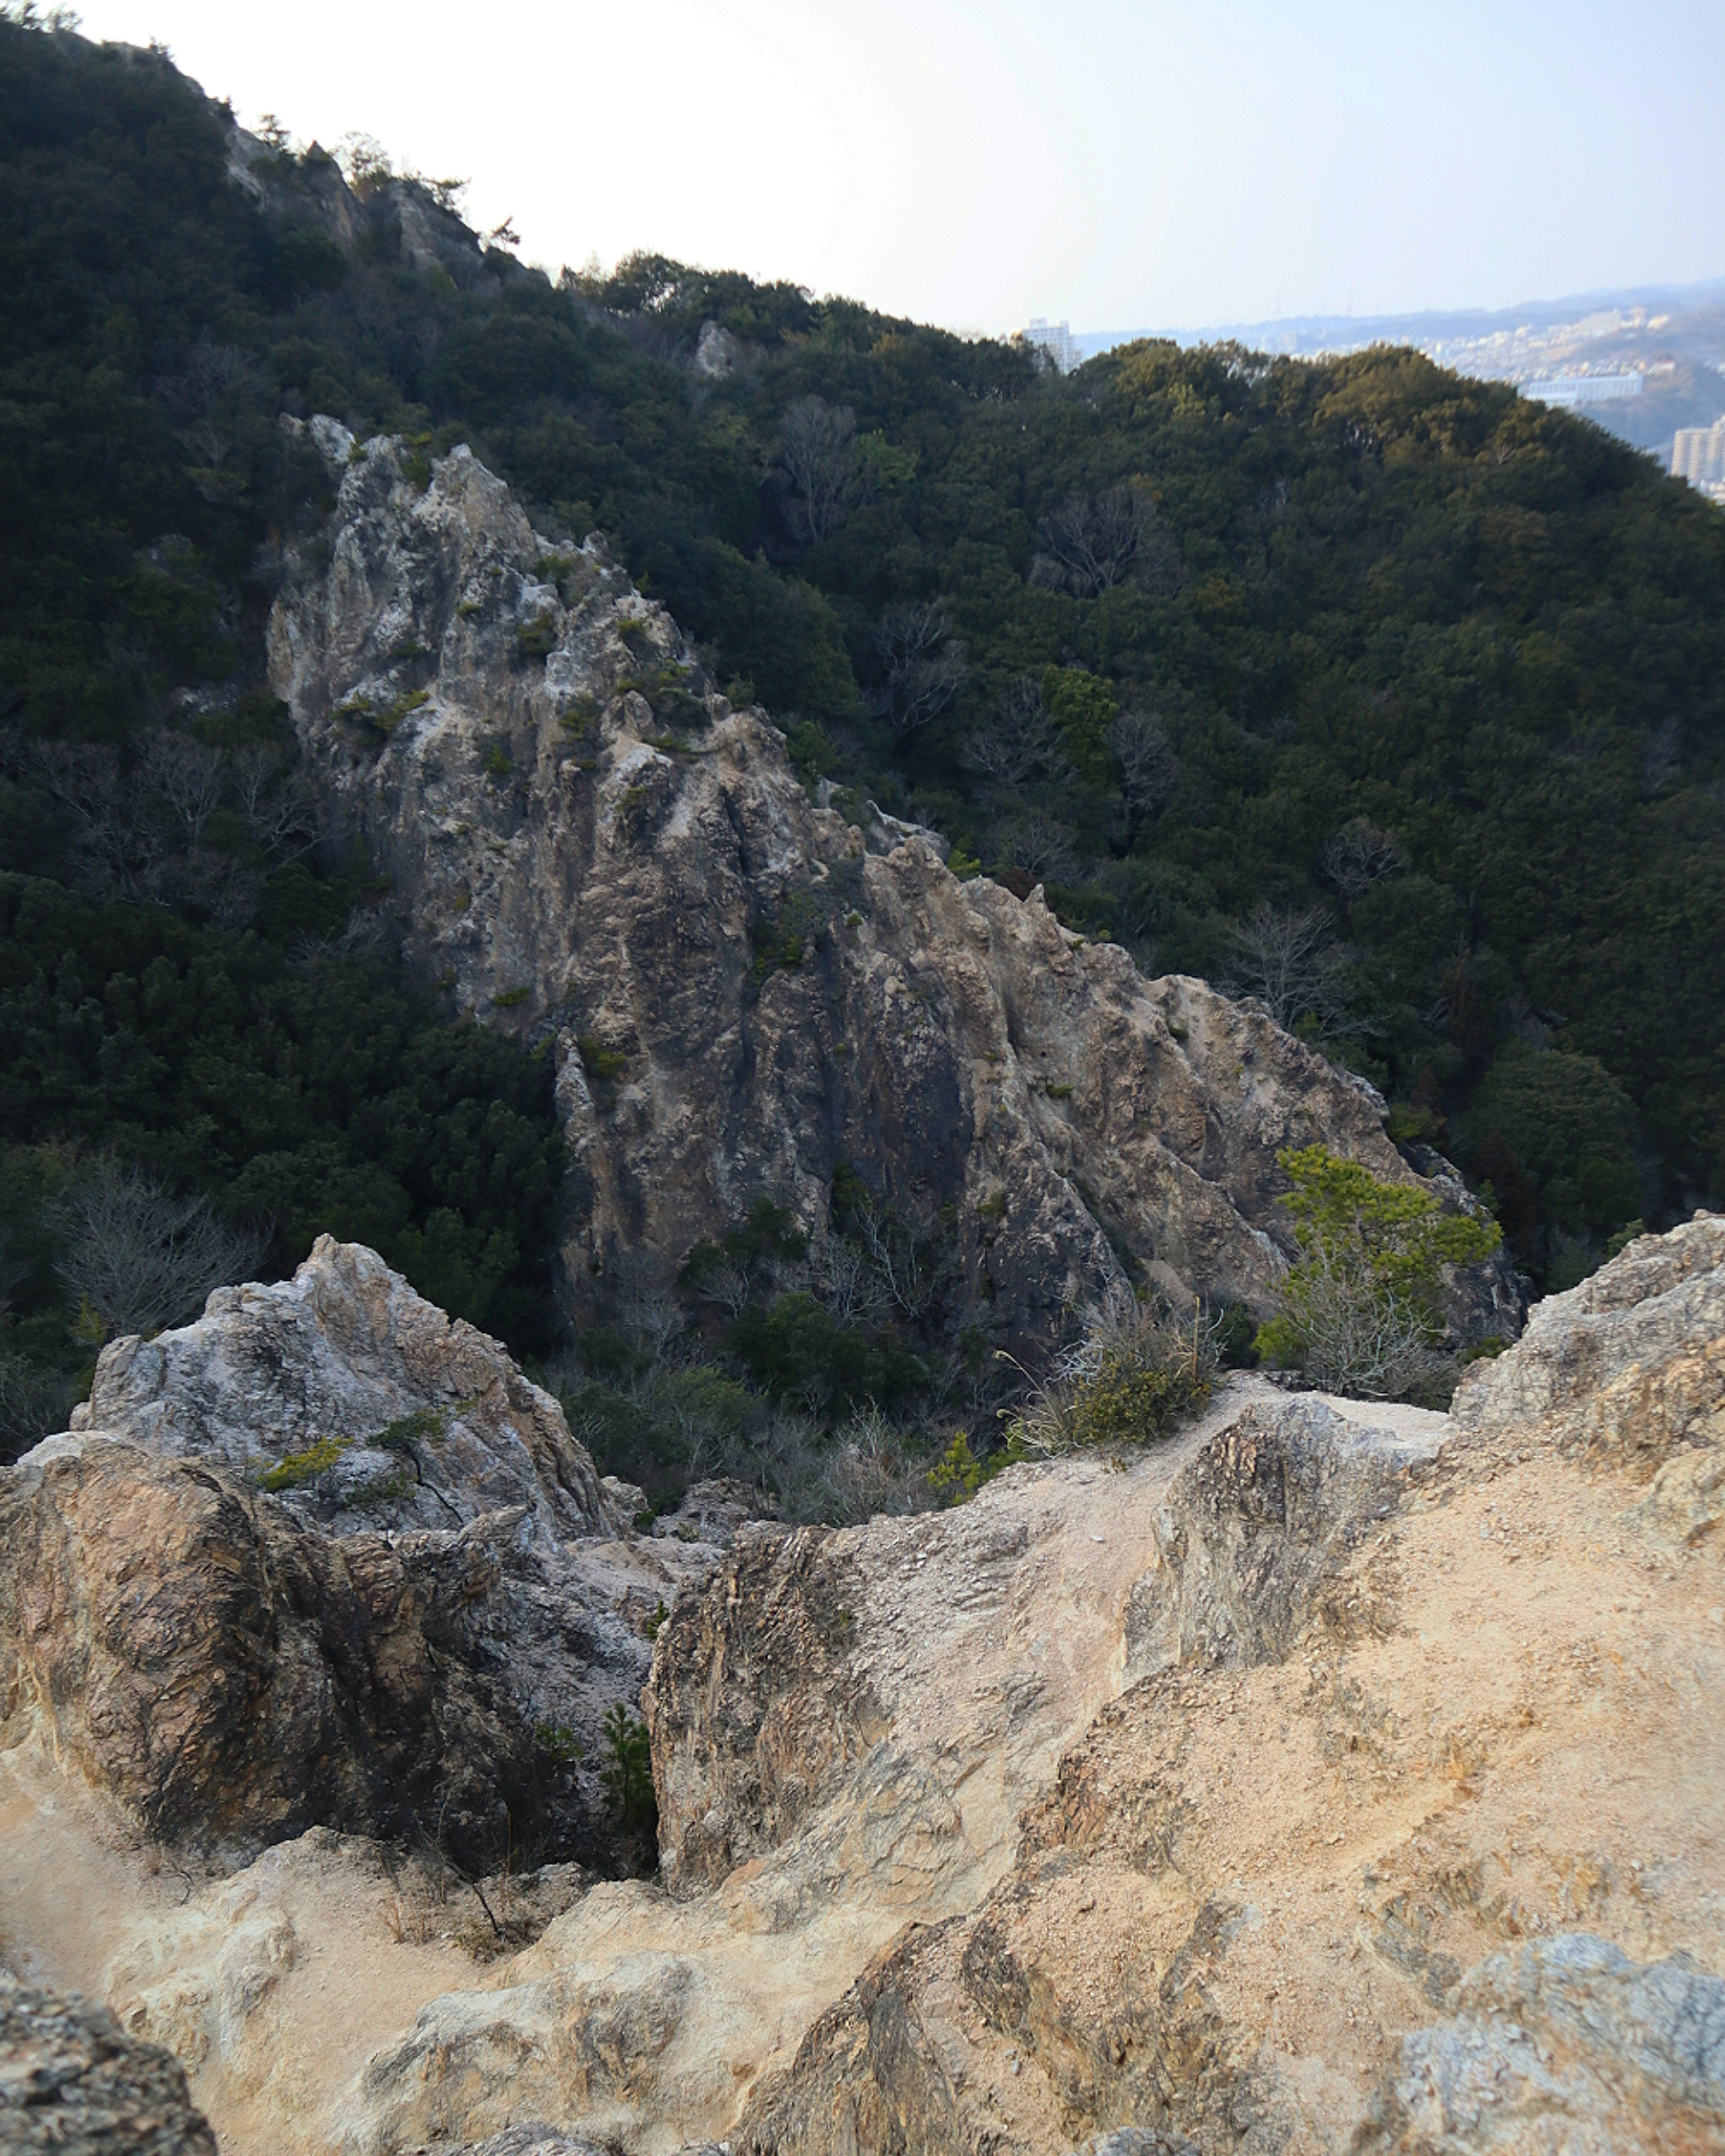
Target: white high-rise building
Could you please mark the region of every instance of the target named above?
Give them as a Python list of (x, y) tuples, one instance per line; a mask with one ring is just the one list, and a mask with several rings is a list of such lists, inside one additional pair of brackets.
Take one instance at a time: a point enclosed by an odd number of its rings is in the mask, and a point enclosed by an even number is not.
[(1671, 468), (1673, 475), (1681, 477), (1716, 501), (1725, 501), (1725, 416), (1722, 416), (1710, 429), (1678, 429), (1674, 436)]
[(1045, 352), (1055, 368), (1062, 373), (1071, 371), (1082, 363), (1082, 355), (1065, 320), (1055, 324), (1040, 317), (1031, 319), (1023, 333), (1025, 344)]

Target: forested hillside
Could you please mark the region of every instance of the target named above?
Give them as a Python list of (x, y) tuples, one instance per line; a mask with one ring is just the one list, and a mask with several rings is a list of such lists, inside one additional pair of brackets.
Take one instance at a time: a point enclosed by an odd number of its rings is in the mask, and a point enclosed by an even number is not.
[(1193, 970), (1252, 992), (1390, 1097), (1396, 1136), (1441, 1144), (1491, 1196), (1518, 1257), (1543, 1285), (1578, 1278), (1624, 1226), (1725, 1199), (1725, 518), (1588, 424), (1389, 350), (1322, 365), (1147, 343), (1056, 377), (1024, 352), (650, 258), (552, 280), (465, 233), (449, 190), (278, 140), (241, 155), (231, 121), (159, 56), (90, 44), (13, 15), (0, 23), (0, 1086), (4, 1086), (10, 1362), (57, 1383), (115, 1314), (67, 1306), (73, 1193), (99, 1158), (116, 1206), (137, 1169), (290, 1262), (321, 1225), (371, 1240), (429, 1293), (531, 1348), (546, 1339), (558, 1147), (544, 1068), (517, 1047), (446, 1019), (373, 934), (372, 866), (321, 844), (262, 667), (262, 633), (289, 538), (313, 531), (330, 505), (323, 467), (279, 418), (329, 410), (357, 430), (401, 432), (425, 459), (465, 439), (558, 530), (602, 528), (731, 680), (768, 705), (807, 775), (939, 827), (957, 851), (1160, 970)]

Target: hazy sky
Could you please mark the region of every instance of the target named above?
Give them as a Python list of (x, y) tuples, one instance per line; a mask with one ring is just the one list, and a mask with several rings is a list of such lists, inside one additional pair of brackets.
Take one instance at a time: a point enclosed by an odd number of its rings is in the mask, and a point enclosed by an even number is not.
[(80, 0), (87, 35), (167, 44), (180, 65), (249, 123), (272, 110), (301, 141), (363, 131), (424, 172), (470, 177), (469, 215), (486, 225), (512, 215), (526, 257), (552, 268), (640, 248), (797, 282), (956, 327), (1005, 330), (1034, 313), (1069, 317), (1076, 329), (1194, 326), (1301, 312), (1494, 305), (1606, 285), (1725, 275), (1725, 5), (1719, 0), (1448, 0), (1442, 5), (1370, 0), (519, 0), (507, 8), (435, 0), (296, 0), (290, 10), (213, 0)]

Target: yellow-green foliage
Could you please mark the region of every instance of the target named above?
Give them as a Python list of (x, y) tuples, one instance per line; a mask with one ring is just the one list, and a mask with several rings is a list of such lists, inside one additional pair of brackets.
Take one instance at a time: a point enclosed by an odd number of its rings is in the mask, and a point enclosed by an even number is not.
[(1093, 1374), (1077, 1380), (1067, 1404), (1068, 1443), (1075, 1447), (1143, 1444), (1167, 1435), (1182, 1419), (1209, 1401), (1209, 1379), (1181, 1352), (1164, 1365), (1147, 1364), (1127, 1346), (1106, 1348)]
[(334, 1466), (346, 1448), (347, 1440), (338, 1436), (321, 1438), (303, 1450), (285, 1455), (275, 1466), (263, 1474), (259, 1486), (267, 1492), (278, 1493), (305, 1486)]
[(1301, 1255), (1281, 1282), (1280, 1313), (1260, 1329), (1255, 1345), (1266, 1359), (1291, 1366), (1307, 1362), (1317, 1337), (1332, 1329), (1338, 1308), (1379, 1316), (1384, 1325), (1426, 1326), (1435, 1334), (1434, 1309), (1443, 1265), (1480, 1263), (1499, 1248), (1502, 1235), (1497, 1224), (1463, 1212), (1445, 1213), (1432, 1192), (1424, 1185), (1382, 1181), (1363, 1166), (1315, 1145), (1281, 1152), (1277, 1160), (1294, 1186), (1284, 1200)]

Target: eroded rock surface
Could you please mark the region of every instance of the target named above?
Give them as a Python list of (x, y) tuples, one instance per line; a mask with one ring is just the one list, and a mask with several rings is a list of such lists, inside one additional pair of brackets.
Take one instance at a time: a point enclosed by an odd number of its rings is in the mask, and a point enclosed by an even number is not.
[(15, 1739), (32, 1722), (153, 1836), (245, 1849), (326, 1823), (359, 1831), (413, 1835), (440, 1825), (450, 1846), (467, 1862), (502, 1837), (509, 1812), (527, 1829), (542, 1809), (532, 1733), (497, 1670), (493, 1645), (507, 1515), (444, 1536), (332, 1538), (302, 1526), (224, 1475), (191, 1460), (158, 1458), (128, 1444), (86, 1435), (40, 1466), (13, 1470), (0, 1496), (0, 1635), (7, 1668), (6, 1717)]
[[(1040, 900), (950, 875), (932, 837), (873, 816), (867, 831), (809, 799), (773, 726), (716, 694), (673, 620), (633, 588), (600, 546), (537, 534), (506, 488), (463, 448), (436, 463), (422, 489), (393, 439), (355, 445), (332, 422), (312, 423), (340, 488), (326, 549), (287, 586), (271, 617), (271, 672), (336, 822), (363, 839), (388, 870), (411, 955), (485, 1021), (552, 1043), (575, 1169), (566, 1258), (574, 1300), (603, 1300), (613, 1280), (675, 1265), (698, 1237), (726, 1234), (759, 1198), (788, 1205), (818, 1239), (841, 1162), (940, 1254), (940, 1306), (999, 1332), (1040, 1339), (1125, 1280), (1122, 1251), (1170, 1295), (1266, 1306), (1279, 1270), (1276, 1149), (1318, 1140), (1398, 1181), (1413, 1175), (1383, 1131), (1382, 1102), (1246, 1004), (1231, 1004), (1196, 979), (1143, 980), (1124, 952), (1065, 932)], [(1454, 1317), (1463, 1332), (1513, 1331), (1518, 1306), (1512, 1276), (1502, 1267), (1456, 1285)]]
[(1641, 1235), (1578, 1287), (1538, 1303), (1526, 1334), (1511, 1351), (1466, 1371), (1451, 1409), (1460, 1428), (1476, 1440), (1512, 1436), (1545, 1442), (1586, 1455), (1632, 1460), (1644, 1474), (1653, 1474), (1680, 1452), (1725, 1448), (1725, 1217), (1701, 1213), (1665, 1235)]
[(190, 2100), (184, 2069), (167, 2051), (126, 2038), (105, 2008), (18, 1980), (0, 1968), (0, 2145), (12, 2156), (218, 2156), (215, 2136)]
[(501, 1507), (524, 1507), (547, 1542), (616, 1533), (622, 1522), (554, 1398), (526, 1378), (499, 1342), (423, 1299), (372, 1250), (324, 1235), (290, 1281), (218, 1289), (198, 1322), (146, 1340), (131, 1335), (102, 1349), (88, 1403), (74, 1411), (74, 1430), (105, 1431), (163, 1456), (198, 1458), (243, 1479), (264, 1480), (288, 1512), (337, 1530), (460, 1527)]
[(1396, 2069), (1356, 2144), (1359, 2156), (1516, 2156), (1527, 2150), (1562, 2149), (1566, 2156), (1653, 2156), (1725, 2148), (1725, 1983), (1676, 1958), (1641, 1968), (1604, 1940), (1579, 1933), (1493, 1956), (1456, 1986), (1447, 2018), (1403, 2040)]
[[(1017, 1467), (954, 1512), (828, 1532), (745, 1526), (706, 1584), (689, 1581), (658, 1634), (649, 1702), (664, 1814), (662, 1877), (593, 1883), (523, 1950), (417, 1992), (397, 2022), (295, 2107), (285, 2093), (323, 2022), (316, 1912), (294, 1903), (290, 1951), (267, 1894), (244, 1902), (244, 1872), (180, 1920), (155, 2030), (184, 1988), (210, 2044), (197, 2088), (211, 2114), (251, 2121), (234, 2153), (452, 2151), (539, 2120), (567, 2139), (659, 2156), (707, 2140), (757, 2156), (1065, 2156), (1067, 2151), (1476, 2156), (1725, 2148), (1717, 2085), (1725, 1875), (1718, 1793), (1725, 1734), (1725, 1537), (1683, 1529), (1705, 1489), (1659, 1505), (1636, 1445), (1575, 1447), (1549, 1417), (1522, 1430), (1277, 1392), (1254, 1378), (1218, 1398), (1207, 1420), (1154, 1450)], [(1692, 1330), (1634, 1358), (1649, 1399), (1671, 1398), (1680, 1363), (1718, 1352), (1704, 1304)], [(1647, 1306), (1696, 1240), (1681, 1233), (1637, 1255)], [(0, 1868), (0, 1927), (15, 1937), (32, 1889)], [(419, 1953), (379, 1930), (372, 1949), (343, 1932), (345, 1963)], [(280, 2091), (274, 2140), (235, 2093)], [(141, 1998), (152, 1962), (135, 1950), (110, 1964)], [(1666, 1464), (1712, 1457), (1689, 1440)]]
[[(1312, 1395), (1248, 1407), (1183, 1470), (1156, 1522), (1156, 1568), (1136, 1584), (1125, 1627), (1128, 1666), (1135, 1676), (1173, 1663), (1249, 1664), (1283, 1659), (1297, 1635), (1323, 1617), (1340, 1632), (1363, 1620), (1356, 1588), (1353, 1609), (1337, 1605), (1328, 1590), (1346, 1573), (1350, 1554), (1440, 1464), (1451, 1429), (1447, 1416), (1406, 1407), (1353, 1405), (1344, 1412)], [(1388, 1614), (1373, 1604), (1373, 1621), (1385, 1622)]]

